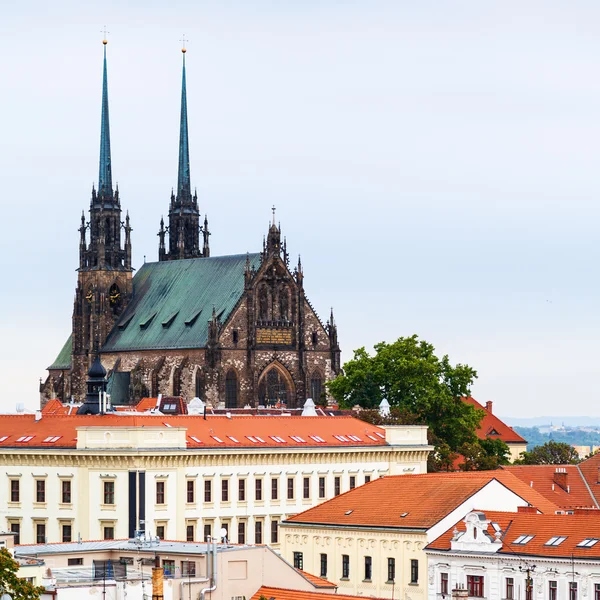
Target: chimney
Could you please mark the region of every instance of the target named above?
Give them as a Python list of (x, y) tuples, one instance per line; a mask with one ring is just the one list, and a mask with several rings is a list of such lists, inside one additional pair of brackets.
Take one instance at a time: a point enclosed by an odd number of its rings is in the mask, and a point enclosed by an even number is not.
[(467, 600), (468, 596), (468, 591), (464, 586), (459, 584), (460, 585), (456, 588), (452, 589), (452, 600)]
[(568, 479), (568, 475), (567, 471), (565, 467), (557, 467), (554, 473), (553, 479), (555, 483), (559, 486), (565, 491), (569, 492)]
[(40, 421), (42, 418), (42, 411), (40, 410), (36, 410), (35, 413), (35, 421)]
[(518, 513), (537, 514), (538, 512), (537, 508), (533, 506), (519, 506), (518, 505), (517, 510)]
[(492, 410), (493, 402), (491, 401), (486, 401), (485, 406), (486, 411), (488, 411), (491, 415), (493, 411)]

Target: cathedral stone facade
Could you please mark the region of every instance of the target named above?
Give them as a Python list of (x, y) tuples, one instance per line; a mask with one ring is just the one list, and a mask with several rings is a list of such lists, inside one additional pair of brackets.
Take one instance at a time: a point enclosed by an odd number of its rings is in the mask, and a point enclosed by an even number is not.
[(112, 404), (132, 404), (146, 396), (182, 396), (187, 400), (197, 396), (210, 404), (230, 408), (263, 405), (298, 407), (310, 396), (317, 402), (325, 399), (325, 383), (340, 372), (340, 353), (333, 313), (325, 324), (320, 320), (305, 294), (301, 261), (292, 270), (288, 253), (274, 214), (260, 253), (210, 257), (208, 221), (205, 217), (201, 226), (197, 194), (192, 192), (190, 176), (185, 59), (183, 55), (178, 185), (171, 195), (167, 226), (160, 220), (158, 262), (144, 264), (134, 276), (131, 264), (131, 227), (128, 213), (123, 221), (119, 193), (112, 185), (105, 41), (104, 54), (99, 190), (93, 189), (88, 222), (82, 214), (80, 233), (80, 256), (71, 335), (50, 368), (46, 381), (41, 385), (42, 403), (51, 398), (85, 400), (88, 371), (97, 357), (106, 371)]

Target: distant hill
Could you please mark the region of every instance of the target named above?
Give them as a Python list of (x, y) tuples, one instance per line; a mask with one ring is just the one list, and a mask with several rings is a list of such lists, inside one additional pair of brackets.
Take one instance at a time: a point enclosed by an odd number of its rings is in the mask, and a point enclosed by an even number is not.
[(545, 416), (525, 418), (519, 417), (501, 416), (500, 418), (510, 426), (532, 427), (547, 426), (551, 424), (556, 425), (563, 425), (569, 427), (600, 426), (600, 416), (593, 417), (587, 416)]

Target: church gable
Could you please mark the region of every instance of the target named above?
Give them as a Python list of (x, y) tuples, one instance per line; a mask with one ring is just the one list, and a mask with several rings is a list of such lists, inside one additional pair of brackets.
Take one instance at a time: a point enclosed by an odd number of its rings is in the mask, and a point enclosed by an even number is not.
[(224, 322), (238, 302), (244, 290), (244, 273), (247, 257), (253, 265), (259, 266), (259, 254), (181, 260), (144, 264), (133, 280), (133, 299), (110, 334), (102, 349), (102, 353), (138, 350), (203, 348), (208, 344), (208, 324), (214, 309), (219, 321)]

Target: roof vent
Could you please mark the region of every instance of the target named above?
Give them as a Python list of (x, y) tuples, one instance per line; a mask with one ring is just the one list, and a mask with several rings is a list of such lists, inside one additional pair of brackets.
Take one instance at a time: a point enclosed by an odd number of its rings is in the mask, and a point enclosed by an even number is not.
[(312, 398), (307, 398), (307, 399), (304, 404), (303, 409), (301, 416), (317, 416), (316, 410), (315, 408), (315, 404)]
[(351, 514), (352, 514), (353, 510), (354, 509), (351, 509), (347, 511), (344, 514), (347, 516)]
[(390, 405), (387, 399), (383, 398), (379, 406), (379, 412), (381, 416), (385, 417), (389, 417), (390, 415)]
[(405, 513), (401, 513), (400, 517), (402, 518), (406, 518), (404, 517), (408, 516), (409, 513), (407, 512), (403, 512)]

